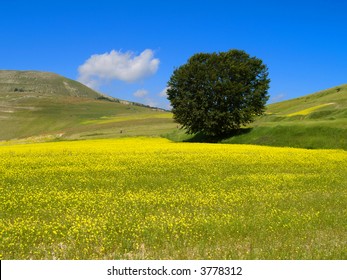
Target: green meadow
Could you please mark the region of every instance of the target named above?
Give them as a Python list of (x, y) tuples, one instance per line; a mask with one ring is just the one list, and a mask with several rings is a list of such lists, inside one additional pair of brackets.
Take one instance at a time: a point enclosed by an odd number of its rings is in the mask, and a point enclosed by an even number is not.
[[(102, 95), (76, 82), (54, 74), (41, 72), (0, 71), (0, 123), (1, 127), (0, 138), (0, 144), (5, 144), (9, 142), (32, 142), (110, 138), (137, 136), (147, 136), (164, 137), (174, 141), (204, 142), (208, 139), (202, 135), (187, 135), (183, 129), (173, 121), (171, 113), (155, 108), (146, 107), (136, 103), (124, 101)], [(265, 115), (257, 118), (254, 123), (241, 129), (228, 138), (215, 140), (223, 143), (242, 144), (250, 144), (315, 149), (319, 148), (334, 149), (347, 149), (347, 85), (342, 85), (298, 98), (268, 105)]]

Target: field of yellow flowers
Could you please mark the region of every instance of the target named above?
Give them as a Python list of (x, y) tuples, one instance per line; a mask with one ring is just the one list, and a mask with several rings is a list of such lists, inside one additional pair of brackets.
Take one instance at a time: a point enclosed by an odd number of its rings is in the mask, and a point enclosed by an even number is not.
[(79, 141), (0, 146), (1, 222), (0, 226), (1, 240), (0, 249), (1, 259), (347, 259), (347, 152), (340, 150), (310, 150), (243, 145), (175, 143), (159, 138), (125, 138), (121, 139)]

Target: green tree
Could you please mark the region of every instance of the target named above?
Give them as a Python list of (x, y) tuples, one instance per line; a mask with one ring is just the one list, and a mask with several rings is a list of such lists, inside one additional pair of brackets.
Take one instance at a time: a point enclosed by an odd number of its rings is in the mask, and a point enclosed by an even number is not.
[(269, 87), (268, 70), (261, 60), (255, 57), (250, 57), (246, 52), (239, 50), (231, 50), (227, 52), (213, 53), (209, 54), (205, 53), (199, 53), (192, 56), (187, 63), (181, 66), (174, 71), (168, 83), (168, 98), (171, 104), (175, 121), (182, 125), (190, 134), (197, 133), (201, 133), (211, 136), (226, 136), (242, 126), (254, 121), (254, 117), (264, 113), (266, 101), (268, 100), (268, 95), (267, 91)]

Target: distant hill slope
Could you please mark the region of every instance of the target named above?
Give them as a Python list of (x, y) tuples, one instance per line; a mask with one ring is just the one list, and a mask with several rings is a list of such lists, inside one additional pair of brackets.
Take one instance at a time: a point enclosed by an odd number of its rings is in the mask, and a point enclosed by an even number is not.
[(8, 71), (2, 70), (0, 73), (0, 93), (5, 94), (3, 93), (11, 94), (20, 93), (30, 95), (37, 97), (62, 96), (80, 97), (87, 98), (98, 98), (102, 95), (78, 82), (53, 73), (34, 71)]
[[(347, 83), (336, 87), (290, 100), (268, 105), (265, 115), (259, 118), (247, 127), (240, 130), (238, 134), (222, 141), (223, 143), (252, 144), (276, 146), (284, 146), (306, 148), (330, 148), (343, 149), (347, 150)], [(183, 133), (178, 131), (174, 131), (166, 136), (170, 139), (178, 141), (204, 141), (204, 137), (200, 135), (188, 136)]]
[[(335, 117), (334, 119), (345, 116), (346, 111), (347, 107), (347, 84), (328, 89), (316, 93), (293, 99), (269, 105), (267, 111), (267, 115), (276, 115), (288, 117), (301, 116), (305, 119), (323, 119)], [(321, 112), (318, 114), (316, 113)]]
[(30, 141), (43, 141), (55, 139), (76, 139), (116, 137), (129, 135), (158, 135), (175, 127), (170, 113), (143, 105), (114, 98), (101, 94), (87, 87), (80, 83), (53, 73), (34, 71), (0, 71), (0, 140), (22, 139)]
[(232, 143), (247, 143), (278, 146), (284, 146), (310, 148), (338, 148), (347, 149), (347, 84), (339, 86), (308, 95), (298, 98), (269, 105), (265, 115), (258, 119), (255, 123), (251, 125), (252, 129), (249, 133), (230, 138), (225, 142)]
[[(201, 135), (186, 135), (184, 130), (178, 129), (172, 118), (172, 114), (159, 109), (147, 107), (141, 104), (121, 100), (103, 95), (77, 82), (52, 73), (33, 71), (0, 71), (0, 140), (0, 144), (6, 144), (8, 140), (19, 142), (46, 141), (52, 140), (104, 138), (145, 135), (150, 136), (164, 136), (175, 141), (206, 141)], [(221, 142), (225, 143), (256, 144), (261, 145), (298, 147), (303, 148), (334, 148), (347, 150), (347, 84), (298, 98), (268, 105), (265, 115), (259, 118), (248, 127), (241, 129), (238, 134)]]

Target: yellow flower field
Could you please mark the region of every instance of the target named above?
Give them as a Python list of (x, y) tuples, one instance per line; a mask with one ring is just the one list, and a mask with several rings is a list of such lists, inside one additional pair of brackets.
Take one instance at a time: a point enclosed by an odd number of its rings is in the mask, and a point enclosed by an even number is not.
[(2, 259), (347, 259), (347, 152), (340, 150), (310, 150), (242, 145), (175, 143), (159, 138), (124, 138), (121, 139), (77, 141), (4, 146), (0, 147), (1, 220), (0, 228), (1, 236), (0, 254)]

